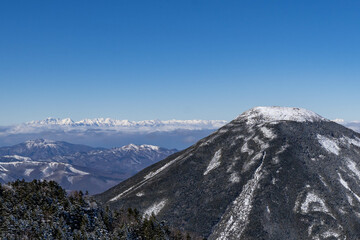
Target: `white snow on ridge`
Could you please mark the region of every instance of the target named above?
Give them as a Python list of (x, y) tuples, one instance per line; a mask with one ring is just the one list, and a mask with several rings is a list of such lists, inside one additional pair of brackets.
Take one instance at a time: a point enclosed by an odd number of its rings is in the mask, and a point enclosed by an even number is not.
[(319, 134), (317, 136), (319, 142), (325, 150), (336, 155), (339, 155), (340, 149), (340, 148), (337, 143), (333, 140), (324, 136), (323, 136)]
[[(183, 159), (183, 160), (192, 156), (191, 152), (190, 154), (191, 149), (186, 152), (159, 168), (155, 171), (153, 171), (147, 174), (142, 181), (130, 187), (116, 196), (110, 199), (109, 202), (117, 201), (118, 200), (123, 196), (130, 192), (139, 188), (144, 185), (147, 181), (163, 171), (168, 167), (177, 161), (181, 159)], [(187, 155), (186, 156), (186, 157), (183, 156)]]
[(74, 173), (76, 173), (82, 175), (88, 175), (89, 173), (79, 170), (71, 166), (69, 166), (69, 170)]
[(249, 110), (240, 115), (236, 120), (246, 120), (247, 124), (251, 125), (256, 124), (268, 122), (281, 121), (286, 121), (307, 122), (330, 121), (313, 112), (302, 108), (280, 107), (273, 107), (256, 107)]
[(41, 165), (47, 162), (30, 161), (25, 161), (27, 162), (21, 161), (13, 161), (11, 162), (0, 162), (0, 165), (10, 165), (8, 166), (14, 165), (12, 166), (16, 167), (20, 165), (25, 165), (23, 164), (28, 165)]
[(121, 150), (128, 150), (141, 151), (146, 150), (159, 151), (160, 147), (158, 146), (144, 144), (142, 145), (129, 144), (124, 146), (123, 146), (119, 148), (115, 148)]
[(8, 170), (2, 166), (0, 164), (0, 171), (8, 172)]
[(181, 159), (183, 159), (183, 160), (192, 156), (192, 153), (190, 153), (191, 149), (176, 158), (170, 161), (155, 171), (153, 171), (147, 174), (144, 178), (146, 180), (147, 180), (153, 177), (161, 172), (174, 163)]
[(119, 199), (125, 194), (133, 189), (135, 186), (133, 186), (129, 188), (123, 192), (114, 197), (109, 200), (111, 202), (115, 201)]
[(153, 177), (164, 170), (165, 169), (174, 163), (179, 159), (181, 158), (178, 158), (180, 157), (176, 158), (173, 160), (165, 164), (165, 165), (153, 172), (151, 172), (144, 177), (145, 180), (146, 178), (146, 180), (151, 178)]
[(143, 149), (148, 149), (156, 151), (158, 151), (160, 147), (158, 146), (151, 145), (145, 144), (141, 145), (140, 146), (141, 151)]
[[(241, 239), (241, 236), (246, 227), (248, 223), (248, 218), (250, 213), (252, 209), (252, 203), (254, 194), (262, 177), (262, 173), (263, 161), (260, 166), (256, 170), (254, 174), (252, 179), (247, 182), (244, 186), (240, 194), (233, 202), (230, 206), (230, 212), (223, 215), (216, 227), (222, 229), (217, 236), (210, 236), (210, 240), (215, 238), (220, 240), (233, 239)], [(264, 157), (266, 155), (264, 152)]]
[(35, 140), (29, 140), (25, 142), (28, 149), (35, 148), (57, 148), (55, 141), (44, 139), (39, 139)]
[(207, 175), (210, 171), (216, 168), (221, 164), (220, 160), (221, 156), (221, 149), (217, 150), (213, 157), (209, 163), (209, 165), (208, 165), (206, 170), (203, 174), (203, 175)]
[(1, 157), (14, 159), (24, 161), (31, 161), (31, 158), (29, 157), (25, 157), (18, 155), (4, 155), (6, 156), (1, 156)]

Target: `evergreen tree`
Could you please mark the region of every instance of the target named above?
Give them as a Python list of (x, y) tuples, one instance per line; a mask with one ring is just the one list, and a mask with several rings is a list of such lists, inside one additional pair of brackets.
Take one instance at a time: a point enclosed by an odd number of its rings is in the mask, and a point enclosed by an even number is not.
[(156, 239), (192, 239), (190, 235), (180, 231), (170, 230), (163, 222), (159, 223), (154, 215), (144, 219), (138, 210), (130, 208), (126, 210), (112, 211), (107, 207), (103, 208), (98, 204), (92, 200), (90, 196), (81, 192), (74, 191), (67, 196), (66, 191), (53, 181), (42, 181), (34, 180), (30, 183), (23, 180), (18, 180), (8, 184), (0, 184), (0, 239), (114, 239), (122, 239), (126, 240), (145, 239), (149, 240)]

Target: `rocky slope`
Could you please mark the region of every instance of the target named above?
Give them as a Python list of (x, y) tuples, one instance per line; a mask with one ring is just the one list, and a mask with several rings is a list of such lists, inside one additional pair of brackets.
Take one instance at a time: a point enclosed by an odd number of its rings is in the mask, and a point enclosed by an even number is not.
[(164, 160), (149, 167), (122, 183), (97, 196), (97, 199), (115, 209), (125, 207), (137, 207), (144, 215), (155, 214), (160, 219), (164, 219), (172, 225), (200, 234), (211, 239), (358, 239), (360, 235), (360, 134), (304, 109), (272, 107), (257, 107), (246, 112), (214, 133), (185, 150), (170, 156)]

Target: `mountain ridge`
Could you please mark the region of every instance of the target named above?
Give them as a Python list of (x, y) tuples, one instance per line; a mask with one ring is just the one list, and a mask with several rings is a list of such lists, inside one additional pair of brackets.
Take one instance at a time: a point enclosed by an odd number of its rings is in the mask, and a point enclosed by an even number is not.
[(100, 118), (88, 119), (88, 118), (78, 121), (74, 121), (70, 118), (66, 118), (62, 119), (49, 117), (49, 118), (43, 120), (27, 122), (19, 125), (38, 127), (36, 126), (66, 126), (79, 127), (83, 126), (92, 127), (150, 127), (169, 126), (173, 129), (178, 128), (187, 129), (200, 128), (216, 128), (228, 122), (224, 120), (196, 120), (198, 119), (190, 120), (178, 120), (174, 119), (170, 120), (146, 120), (138, 121), (120, 120), (108, 118)]
[(177, 151), (176, 149), (168, 149), (151, 145), (137, 145), (131, 144), (116, 148), (109, 149), (101, 148), (94, 148), (83, 145), (71, 144), (66, 142), (41, 139), (27, 141), (10, 147), (4, 147), (0, 148), (0, 182), (4, 183), (24, 178), (27, 182), (33, 179), (43, 179), (56, 181), (68, 190), (87, 190), (92, 194), (101, 192), (131, 176), (145, 167), (160, 160)]
[(57, 119), (51, 118), (51, 119), (36, 121), (9, 126), (0, 127), (0, 146), (13, 145), (31, 139), (43, 138), (89, 145), (95, 147), (104, 147), (108, 148), (126, 145), (130, 142), (140, 145), (143, 144), (148, 144), (172, 148), (182, 149), (189, 146), (199, 139), (209, 134), (227, 122), (222, 120), (168, 120), (164, 121), (158, 120), (136, 121), (105, 119), (97, 119), (75, 122), (69, 118), (63, 119)]

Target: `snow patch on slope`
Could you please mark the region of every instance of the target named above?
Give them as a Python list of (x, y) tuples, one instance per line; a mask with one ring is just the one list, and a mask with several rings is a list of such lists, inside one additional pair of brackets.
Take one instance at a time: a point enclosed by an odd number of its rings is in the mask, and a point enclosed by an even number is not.
[(272, 161), (274, 164), (278, 164), (280, 161), (279, 155), (283, 153), (289, 146), (288, 144), (285, 145), (280, 147), (280, 149), (276, 152), (274, 157), (273, 157)]
[(346, 138), (345, 136), (341, 138), (341, 141), (347, 145), (349, 148), (352, 145), (354, 145), (358, 147), (360, 147), (360, 139), (356, 137), (354, 138), (356, 139), (354, 139), (347, 137)]
[(33, 170), (35, 169), (26, 169), (24, 173), (25, 176), (30, 176), (31, 172), (35, 171)]
[(263, 126), (263, 127), (260, 128), (261, 131), (265, 137), (266, 138), (271, 140), (275, 138), (276, 138), (276, 134), (274, 134), (272, 130), (269, 128), (267, 128)]
[(166, 204), (167, 200), (165, 199), (157, 203), (155, 203), (148, 208), (144, 211), (143, 217), (146, 217), (144, 218), (151, 216), (153, 213), (156, 216), (163, 208)]
[(358, 168), (357, 167), (355, 162), (349, 159), (348, 158), (348, 162), (347, 167), (356, 175), (359, 180), (360, 180), (360, 172)]
[(205, 175), (207, 175), (210, 171), (216, 168), (221, 164), (220, 160), (221, 156), (221, 149), (219, 149), (214, 155), (209, 164), (207, 167), (206, 171), (202, 174)]
[[(259, 182), (262, 177), (262, 173), (263, 161), (255, 172), (252, 179), (247, 182), (244, 186), (240, 194), (229, 207), (230, 212), (224, 214), (215, 229), (223, 229), (217, 233), (217, 236), (210, 236), (210, 239), (220, 239), (224, 240), (229, 239), (241, 239), (241, 236), (246, 227), (248, 223), (248, 218), (250, 213), (252, 209), (252, 202), (254, 195), (255, 191), (258, 187)], [(265, 153), (263, 159), (264, 161)]]
[(250, 149), (248, 146), (248, 142), (245, 142), (243, 146), (241, 148), (241, 152), (244, 153), (248, 153), (249, 155), (249, 156), (253, 154), (254, 152), (254, 150)]
[(329, 238), (330, 237), (336, 237), (334, 238), (339, 239), (340, 235), (341, 234), (331, 229), (329, 229), (329, 230), (321, 234), (321, 236), (325, 239)]
[(240, 178), (238, 174), (238, 173), (235, 172), (231, 174), (229, 180), (231, 183), (236, 183), (240, 182)]
[(29, 157), (25, 157), (17, 155), (6, 155), (1, 157), (8, 158), (24, 161), (31, 161), (31, 158)]
[(136, 193), (136, 195), (137, 197), (141, 197), (145, 195), (145, 193), (143, 192), (140, 192)]
[[(329, 209), (327, 208), (324, 200), (314, 193), (312, 192), (308, 192), (305, 201), (302, 203), (301, 208), (302, 213), (315, 212), (319, 212), (330, 213)], [(314, 204), (315, 203), (317, 204)]]
[(325, 150), (336, 155), (339, 155), (340, 149), (340, 148), (337, 143), (333, 140), (324, 136), (323, 136), (319, 134), (317, 136), (319, 142)]
[(349, 186), (347, 182), (343, 179), (341, 174), (339, 172), (338, 174), (340, 183), (355, 196), (360, 203), (360, 197), (354, 192), (353, 191)]

